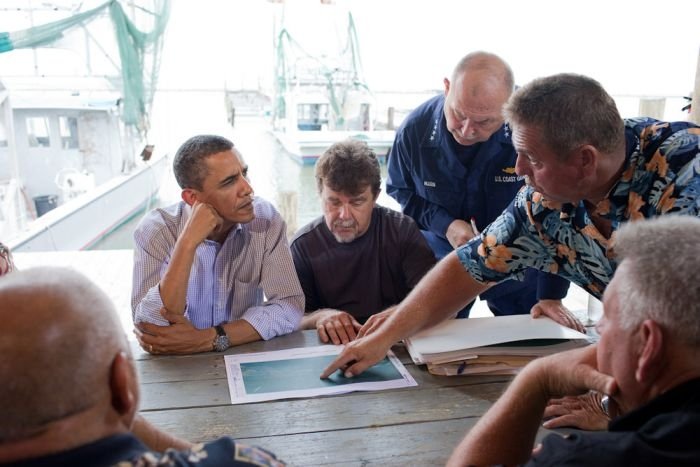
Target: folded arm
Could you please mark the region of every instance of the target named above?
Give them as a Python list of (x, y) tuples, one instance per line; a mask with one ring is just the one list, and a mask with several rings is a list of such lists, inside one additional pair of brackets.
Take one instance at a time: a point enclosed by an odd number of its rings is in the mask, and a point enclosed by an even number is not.
[(177, 239), (168, 264), (159, 283), (160, 296), (164, 307), (169, 311), (181, 314), (185, 313), (188, 283), (197, 248), (222, 223), (222, 219), (210, 205), (196, 202), (192, 207), (192, 211), (184, 229)]
[(596, 346), (582, 348), (537, 359), (521, 371), (501, 397), (466, 436), (453, 453), (447, 466), (509, 464), (522, 464), (530, 458), (536, 434), (541, 422), (545, 407), (550, 398), (568, 395), (577, 395), (593, 390), (609, 394), (616, 392), (616, 384), (612, 377), (597, 371), (595, 362)]
[[(139, 343), (144, 350), (153, 354), (190, 354), (214, 350), (214, 341), (217, 335), (214, 327), (200, 329), (196, 328), (184, 315), (166, 310), (163, 307), (160, 311), (163, 319), (170, 324), (163, 326), (148, 323), (141, 323), (136, 326), (134, 332)], [(222, 325), (232, 346), (260, 340), (261, 336), (251, 324), (244, 320), (236, 320)]]
[(132, 317), (135, 324), (147, 322), (167, 327), (168, 322), (162, 318), (160, 309), (165, 308), (173, 313), (185, 314), (188, 284), (197, 248), (204, 240), (220, 223), (220, 218), (208, 204), (196, 203), (182, 231), (178, 235), (169, 228), (158, 222), (146, 222), (139, 226), (134, 234), (135, 243), (132, 294)]

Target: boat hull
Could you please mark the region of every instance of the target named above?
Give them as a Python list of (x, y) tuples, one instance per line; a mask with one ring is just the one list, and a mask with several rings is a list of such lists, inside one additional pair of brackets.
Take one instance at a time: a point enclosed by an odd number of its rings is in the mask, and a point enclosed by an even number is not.
[(127, 221), (151, 206), (153, 199), (157, 196), (161, 181), (168, 165), (168, 156), (162, 156), (151, 160), (149, 164), (134, 171), (127, 175), (120, 175), (77, 197), (59, 206), (32, 222), (28, 228), (7, 242), (9, 247), (14, 251), (26, 252), (35, 251), (76, 250), (88, 249), (99, 240)]
[(334, 143), (348, 139), (353, 139), (365, 141), (373, 149), (381, 163), (385, 162), (394, 140), (395, 132), (390, 130), (378, 131), (301, 131), (291, 132), (273, 131), (274, 135), (289, 155), (298, 162), (304, 165), (313, 165), (320, 156)]

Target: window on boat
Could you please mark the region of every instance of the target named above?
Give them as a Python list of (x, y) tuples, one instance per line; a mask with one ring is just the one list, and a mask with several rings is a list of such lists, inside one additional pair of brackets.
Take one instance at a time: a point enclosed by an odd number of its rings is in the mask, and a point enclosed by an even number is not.
[(49, 130), (49, 123), (47, 117), (28, 117), (26, 120), (26, 126), (28, 142), (29, 147), (50, 147)]
[(62, 149), (76, 149), (79, 147), (78, 138), (78, 125), (77, 118), (73, 117), (61, 116), (59, 119), (59, 128), (61, 140), (61, 145)]
[(298, 118), (298, 129), (306, 131), (317, 131), (322, 129), (325, 124), (327, 126), (329, 119), (329, 104), (298, 104), (297, 108)]

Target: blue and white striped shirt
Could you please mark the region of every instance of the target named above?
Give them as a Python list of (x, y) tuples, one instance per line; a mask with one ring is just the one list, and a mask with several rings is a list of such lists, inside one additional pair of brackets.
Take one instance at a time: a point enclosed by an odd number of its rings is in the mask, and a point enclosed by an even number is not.
[[(304, 309), (304, 296), (297, 277), (286, 237), (286, 226), (280, 215), (268, 201), (255, 197), (254, 202), (255, 217), (251, 222), (234, 227), (222, 244), (206, 239), (197, 248), (188, 283), (185, 314), (196, 328), (207, 328), (222, 323), (243, 319), (250, 323), (265, 340), (294, 331), (299, 327)], [(159, 290), (159, 283), (167, 268), (177, 239), (182, 232), (191, 214), (191, 207), (182, 201), (166, 208), (155, 209), (145, 216), (134, 233), (135, 249), (132, 296), (132, 315), (134, 323), (147, 322), (159, 325), (169, 325), (159, 312), (163, 305)]]

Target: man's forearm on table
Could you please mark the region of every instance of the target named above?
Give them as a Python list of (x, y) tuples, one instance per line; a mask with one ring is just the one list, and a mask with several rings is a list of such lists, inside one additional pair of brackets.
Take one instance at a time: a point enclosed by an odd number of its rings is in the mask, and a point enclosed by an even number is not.
[(544, 409), (549, 398), (540, 387), (532, 367), (526, 367), (509, 386), (506, 391), (470, 431), (454, 451), (447, 465), (451, 467), (469, 465), (520, 464), (525, 462), (530, 458), (536, 434), (540, 426)]
[(399, 340), (409, 337), (422, 330), (444, 321), (462, 308), (479, 294), (489, 287), (475, 281), (464, 268), (455, 253), (451, 253), (440, 261), (417, 285), (409, 295), (397, 306), (395, 311), (382, 327), (385, 332)]
[[(231, 346), (241, 345), (246, 343), (258, 341), (262, 339), (261, 334), (247, 321), (243, 319), (240, 319), (224, 324), (223, 327), (229, 339)], [(213, 343), (213, 336), (212, 341)]]

